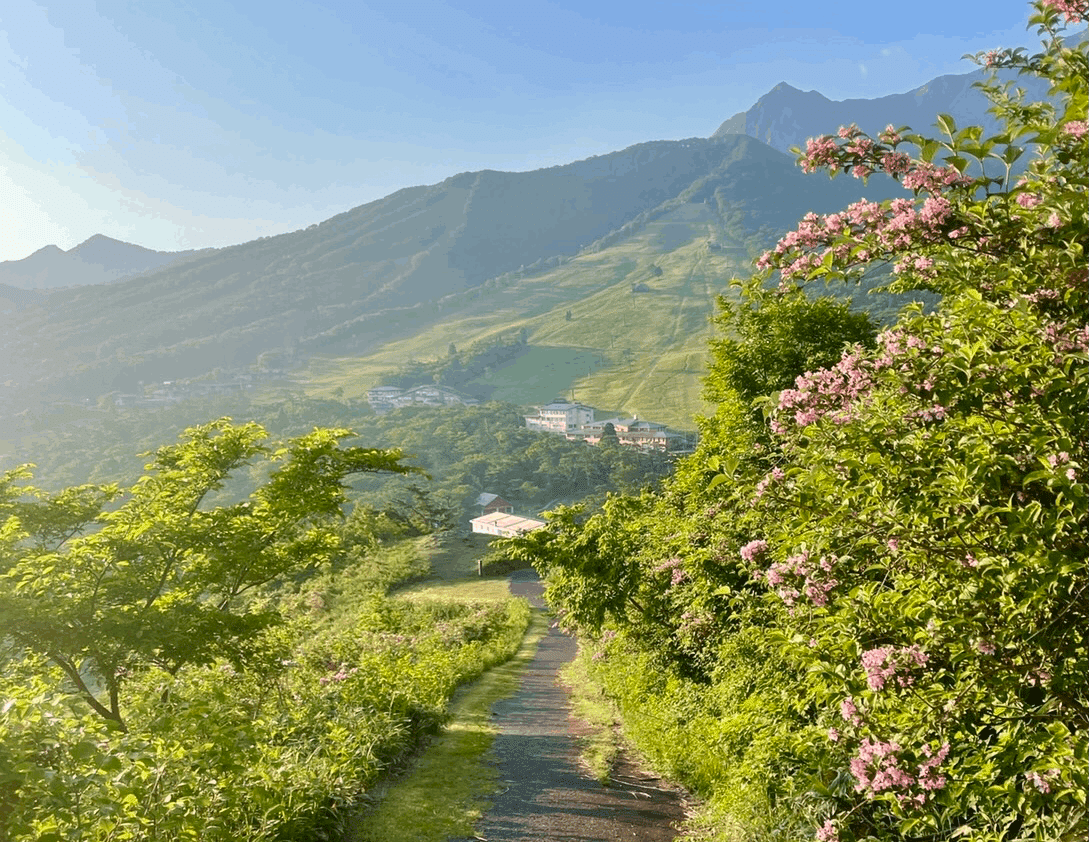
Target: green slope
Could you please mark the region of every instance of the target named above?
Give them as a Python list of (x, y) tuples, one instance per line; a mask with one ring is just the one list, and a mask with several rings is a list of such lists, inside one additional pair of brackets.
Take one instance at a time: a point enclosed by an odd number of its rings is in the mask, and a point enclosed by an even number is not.
[(409, 360), (430, 360), (445, 356), (450, 342), (461, 348), (526, 329), (530, 349), (514, 361), (470, 382), (468, 390), (497, 399), (528, 405), (566, 393), (603, 410), (635, 415), (690, 429), (693, 415), (706, 409), (699, 397), (715, 296), (728, 291), (730, 277), (747, 272), (748, 259), (755, 248), (753, 237), (732, 225), (713, 202), (701, 201), (673, 207), (626, 239), (546, 271), (503, 278), (483, 286), (478, 295), (410, 337), (388, 343), (375, 352), (358, 356), (320, 356), (310, 362), (309, 392), (325, 396), (340, 388), (347, 397), (360, 397)]

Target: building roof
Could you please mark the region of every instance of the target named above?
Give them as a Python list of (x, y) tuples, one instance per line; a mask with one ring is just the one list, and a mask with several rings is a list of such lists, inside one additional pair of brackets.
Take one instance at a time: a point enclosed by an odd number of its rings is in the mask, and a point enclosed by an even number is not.
[(476, 505), (481, 506), (487, 506), (497, 500), (504, 503), (508, 502), (496, 494), (485, 492), (479, 495), (476, 501)]
[(545, 527), (547, 523), (540, 519), (524, 516), (500, 512), (494, 512), (471, 519), (471, 523), (475, 525), (489, 524), (497, 528), (519, 533), (531, 531)]
[(580, 403), (573, 403), (557, 399), (543, 406), (539, 407), (540, 411), (546, 410), (561, 411), (566, 411), (575, 408), (580, 408), (589, 410), (593, 408)]

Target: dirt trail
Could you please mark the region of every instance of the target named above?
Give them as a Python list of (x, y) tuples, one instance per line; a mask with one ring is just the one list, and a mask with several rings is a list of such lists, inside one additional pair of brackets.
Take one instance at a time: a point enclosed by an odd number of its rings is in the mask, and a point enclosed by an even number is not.
[[(567, 689), (558, 682), (558, 669), (573, 658), (577, 647), (573, 639), (553, 627), (541, 641), (516, 695), (495, 705), (492, 712), (499, 733), (493, 745), (504, 789), (494, 798), (494, 804), (477, 825), (476, 836), (449, 842), (470, 842), (474, 839), (490, 842), (613, 842), (617, 840), (638, 840), (642, 842), (672, 842), (678, 834), (674, 827), (683, 817), (682, 795), (653, 775), (639, 770), (629, 759), (621, 759), (609, 786), (602, 786), (580, 765), (577, 738), (587, 727), (571, 716)], [(544, 607), (540, 597), (542, 587), (532, 572), (520, 572), (512, 576), (511, 593), (528, 597), (538, 607)]]

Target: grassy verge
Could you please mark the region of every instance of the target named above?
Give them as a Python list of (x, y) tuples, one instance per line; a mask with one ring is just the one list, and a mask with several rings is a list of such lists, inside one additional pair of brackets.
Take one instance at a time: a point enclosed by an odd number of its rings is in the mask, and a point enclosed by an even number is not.
[(498, 783), (497, 771), (486, 759), (496, 731), (489, 722), (492, 704), (514, 693), (523, 670), (533, 656), (539, 641), (547, 630), (547, 620), (541, 612), (534, 611), (522, 645), (511, 660), (491, 670), (461, 692), (451, 704), (449, 722), (415, 758), (405, 771), (374, 793), (376, 806), (355, 817), (343, 842), (444, 842), (451, 837), (472, 835), (474, 825), (487, 806), (487, 795), (496, 790)]
[(590, 726), (591, 731), (580, 739), (580, 749), (582, 760), (601, 784), (607, 784), (611, 777), (614, 764), (622, 746), (619, 716), (614, 705), (605, 695), (603, 688), (590, 677), (586, 662), (587, 653), (581, 649), (579, 655), (561, 670), (561, 680), (570, 688), (573, 714)]

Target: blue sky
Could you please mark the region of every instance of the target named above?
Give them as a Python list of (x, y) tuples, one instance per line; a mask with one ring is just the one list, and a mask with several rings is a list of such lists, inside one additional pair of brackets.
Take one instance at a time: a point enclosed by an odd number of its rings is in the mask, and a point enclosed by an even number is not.
[(1030, 8), (1019, 0), (916, 0), (910, 3), (764, 1), (644, 3), (595, 0), (303, 2), (232, 0), (3, 0), (0, 10), (0, 260), (19, 259), (50, 242), (67, 249), (98, 233), (161, 250), (225, 245), (296, 229), (403, 188), (475, 169), (524, 170), (559, 164), (650, 140), (705, 136), (780, 81), (836, 99), (871, 97), (910, 90), (938, 75), (972, 70), (961, 54), (1002, 46), (1036, 45), (1025, 26)]

